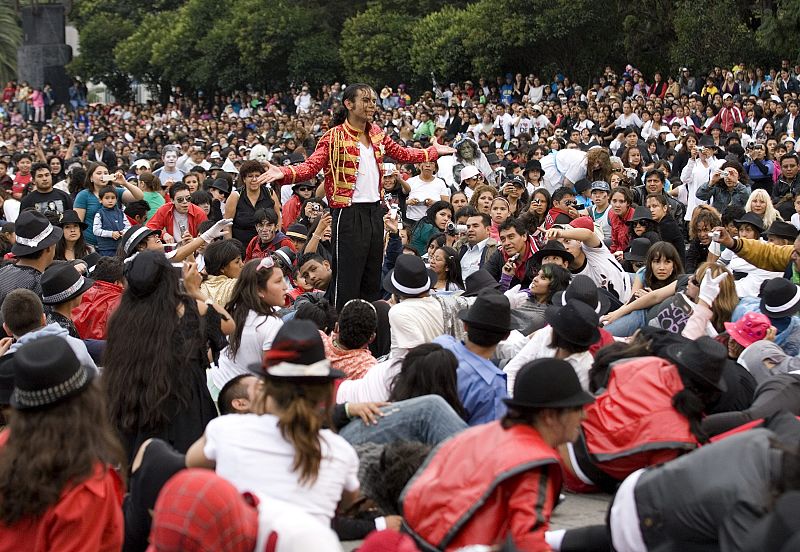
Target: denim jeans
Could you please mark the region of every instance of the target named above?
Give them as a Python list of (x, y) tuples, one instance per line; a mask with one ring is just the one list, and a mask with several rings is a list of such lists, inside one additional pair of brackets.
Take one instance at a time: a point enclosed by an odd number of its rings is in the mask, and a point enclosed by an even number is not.
[(402, 440), (420, 442), (431, 445), (435, 445), (468, 427), (443, 398), (437, 395), (427, 395), (407, 400), (395, 402), (381, 409), (385, 415), (379, 418), (377, 424), (367, 426), (360, 418), (356, 418), (340, 430), (339, 434), (351, 444), (356, 445), (370, 442), (384, 444)]
[(632, 312), (627, 315), (621, 317), (608, 325), (604, 326), (605, 330), (615, 337), (628, 337), (633, 335), (637, 329), (644, 328), (647, 324), (647, 309), (641, 309)]

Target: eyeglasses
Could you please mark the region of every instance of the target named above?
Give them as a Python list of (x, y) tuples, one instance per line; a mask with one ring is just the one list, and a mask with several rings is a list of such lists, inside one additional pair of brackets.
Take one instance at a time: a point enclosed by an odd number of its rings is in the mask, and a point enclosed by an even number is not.
[(257, 272), (260, 271), (270, 269), (274, 267), (275, 263), (272, 257), (268, 256), (261, 259), (257, 268)]
[(176, 203), (189, 203), (190, 201), (190, 196), (180, 196), (182, 197), (177, 197), (172, 200)]
[(297, 188), (299, 192), (300, 191), (304, 191), (302, 192), (309, 191), (313, 191), (314, 189), (313, 187), (307, 186), (301, 186)]

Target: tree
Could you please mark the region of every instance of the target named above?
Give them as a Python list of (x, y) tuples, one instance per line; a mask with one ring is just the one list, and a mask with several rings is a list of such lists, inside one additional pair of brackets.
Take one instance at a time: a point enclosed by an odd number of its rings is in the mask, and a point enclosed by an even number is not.
[(774, 3), (772, 10), (765, 10), (761, 17), (761, 24), (756, 33), (757, 43), (773, 60), (776, 58), (793, 57), (795, 61), (799, 59), (797, 52), (800, 52), (800, 34), (798, 30), (800, 26), (800, 0), (779, 0)]
[(412, 68), (418, 81), (424, 81), (432, 73), (452, 79), (467, 78), (472, 69), (464, 39), (469, 30), (468, 18), (465, 10), (446, 6), (439, 11), (432, 13), (418, 21), (412, 30), (412, 46), (410, 52), (410, 59)]
[(4, 29), (0, 36), (0, 80), (6, 82), (15, 78), (17, 65), (17, 51), (22, 42), (22, 30), (19, 23), (14, 6), (10, 1), (7, 0), (0, 3), (0, 28)]
[(411, 31), (416, 19), (411, 16), (396, 12), (388, 12), (379, 4), (373, 4), (364, 11), (351, 17), (345, 22), (341, 37), (340, 53), (348, 81), (373, 83), (377, 86), (387, 83), (397, 84), (398, 79), (411, 73), (411, 61), (408, 55), (412, 45)]

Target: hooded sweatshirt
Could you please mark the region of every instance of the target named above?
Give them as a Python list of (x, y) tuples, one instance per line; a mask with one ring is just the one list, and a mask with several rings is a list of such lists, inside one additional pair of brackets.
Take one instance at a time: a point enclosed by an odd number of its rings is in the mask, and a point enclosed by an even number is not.
[(24, 345), (46, 336), (57, 336), (65, 339), (72, 349), (82, 366), (90, 367), (94, 370), (95, 374), (99, 373), (98, 368), (90, 356), (84, 343), (82, 340), (69, 336), (68, 331), (57, 323), (51, 323), (41, 328), (23, 335), (18, 338), (11, 346), (4, 356), (11, 355)]

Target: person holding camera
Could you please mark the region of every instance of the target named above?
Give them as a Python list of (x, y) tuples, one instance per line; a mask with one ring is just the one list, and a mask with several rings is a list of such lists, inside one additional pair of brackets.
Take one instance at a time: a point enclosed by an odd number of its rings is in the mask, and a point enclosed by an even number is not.
[(435, 176), (436, 166), (436, 161), (426, 161), (419, 164), (420, 174), (408, 179), (407, 184), (410, 189), (406, 205), (406, 217), (413, 222), (417, 222), (425, 216), (427, 208), (439, 200), (448, 201), (450, 194), (446, 184), (442, 179)]
[(730, 205), (737, 205), (744, 208), (751, 192), (750, 187), (740, 182), (740, 178), (747, 180), (747, 175), (739, 163), (734, 161), (729, 161), (724, 163), (720, 169), (712, 170), (710, 180), (696, 191), (696, 198), (704, 201), (708, 201), (711, 206), (719, 212), (723, 211)]
[(534, 240), (529, 234), (525, 224), (521, 219), (509, 218), (499, 227), (500, 241), (500, 247), (489, 259), (484, 267), (501, 285), (501, 290), (504, 291), (519, 284), (523, 289), (527, 289), (530, 285), (539, 265), (534, 255), (539, 249)]
[(754, 143), (749, 145), (747, 149), (749, 160), (744, 164), (744, 168), (752, 182), (752, 190), (765, 189), (772, 197), (775, 178), (775, 164), (768, 153), (764, 144)]

